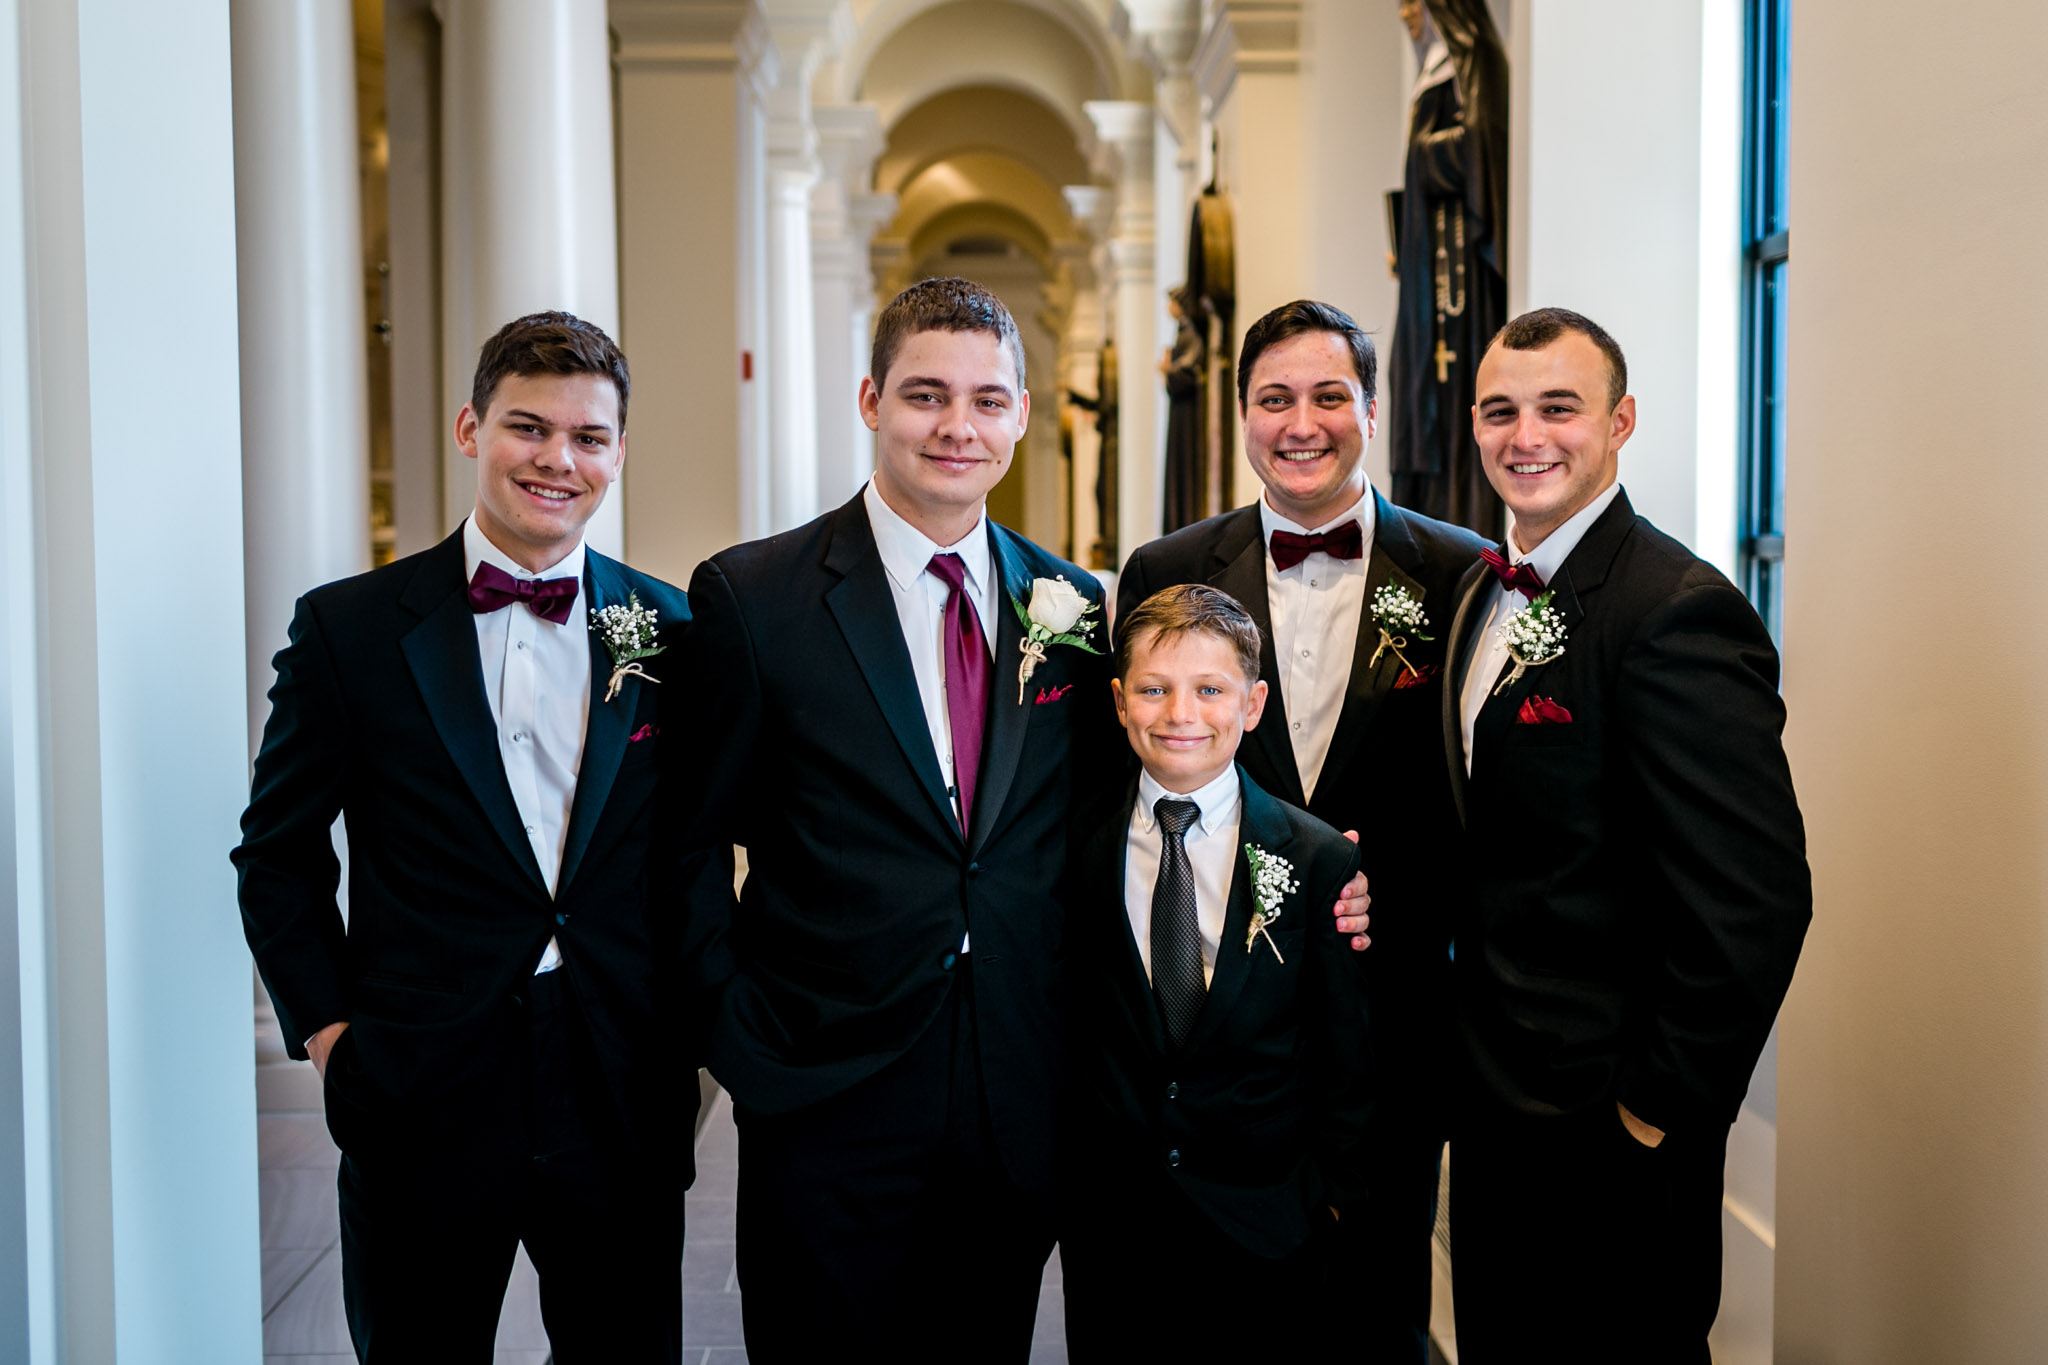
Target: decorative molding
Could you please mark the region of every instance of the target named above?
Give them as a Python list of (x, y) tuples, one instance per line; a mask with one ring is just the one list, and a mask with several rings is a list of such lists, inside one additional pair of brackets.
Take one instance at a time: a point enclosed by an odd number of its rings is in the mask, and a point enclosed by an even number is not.
[(1289, 75), (1299, 72), (1302, 0), (1220, 0), (1195, 53), (1192, 66), (1199, 90), (1213, 110), (1229, 96), (1239, 74)]
[(608, 17), (615, 37), (614, 64), (617, 68), (662, 68), (685, 71), (725, 72), (756, 63), (765, 38), (764, 18), (757, 0), (609, 0)]

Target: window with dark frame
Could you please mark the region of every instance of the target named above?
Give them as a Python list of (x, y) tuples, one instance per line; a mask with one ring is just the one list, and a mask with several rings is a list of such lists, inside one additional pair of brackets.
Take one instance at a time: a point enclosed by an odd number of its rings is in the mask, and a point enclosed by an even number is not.
[(1787, 265), (1789, 252), (1787, 152), (1790, 0), (1747, 0), (1744, 232), (1745, 288), (1743, 359), (1740, 550), (1741, 583), (1775, 639), (1781, 639), (1783, 599)]

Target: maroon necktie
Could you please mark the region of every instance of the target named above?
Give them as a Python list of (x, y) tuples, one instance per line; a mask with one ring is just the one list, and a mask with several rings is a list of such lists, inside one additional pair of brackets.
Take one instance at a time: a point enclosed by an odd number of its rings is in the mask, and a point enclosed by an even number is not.
[(973, 601), (966, 589), (964, 563), (956, 553), (935, 554), (927, 569), (949, 586), (943, 613), (943, 636), (946, 699), (951, 735), (959, 815), (963, 833), (971, 831), (974, 793), (990, 695), (991, 664), (987, 643)]
[(1479, 553), (1481, 559), (1505, 587), (1521, 592), (1525, 598), (1533, 601), (1544, 589), (1543, 581), (1527, 563), (1512, 565), (1503, 550), (1482, 549)]
[(473, 613), (485, 614), (516, 603), (524, 603), (534, 615), (558, 625), (565, 624), (569, 618), (580, 582), (574, 575), (545, 579), (518, 579), (489, 563), (481, 563), (466, 590)]
[(1319, 550), (1339, 560), (1357, 560), (1363, 555), (1363, 537), (1361, 523), (1352, 518), (1326, 532), (1303, 534), (1277, 529), (1271, 535), (1270, 552), (1277, 571), (1284, 572), (1305, 561), (1311, 553)]

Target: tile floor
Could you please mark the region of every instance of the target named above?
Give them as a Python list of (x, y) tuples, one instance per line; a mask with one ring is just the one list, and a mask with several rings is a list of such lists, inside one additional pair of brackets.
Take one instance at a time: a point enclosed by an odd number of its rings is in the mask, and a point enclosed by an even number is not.
[[(258, 1095), (265, 1364), (270, 1365), (354, 1365), (342, 1306), (335, 1177), (339, 1157), (320, 1113), (320, 1088), (310, 1065), (286, 1060), (274, 1034), (259, 1041)], [(685, 1365), (742, 1365), (745, 1360), (734, 1252), (737, 1136), (727, 1096), (715, 1091), (697, 1137), (697, 1181), (688, 1196), (683, 1286)], [(540, 1319), (535, 1273), (522, 1250), (516, 1263), (497, 1334), (496, 1365), (549, 1365), (548, 1341)], [(1059, 1260), (1056, 1253), (1046, 1270), (1031, 1365), (1064, 1365), (1066, 1357), (1061, 1309)]]

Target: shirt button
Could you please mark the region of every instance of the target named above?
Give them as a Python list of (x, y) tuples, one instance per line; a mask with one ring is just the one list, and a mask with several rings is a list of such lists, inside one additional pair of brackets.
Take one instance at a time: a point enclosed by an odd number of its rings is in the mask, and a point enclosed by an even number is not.
[(1295, 731), (1299, 731), (1302, 727), (1300, 722), (1294, 722), (1291, 728)]
[(524, 732), (514, 732), (511, 737), (512, 741), (516, 743), (524, 741), (526, 737)]
[(1301, 655), (1303, 658), (1307, 658), (1311, 657), (1311, 651), (1306, 649), (1301, 651)]
[(1309, 586), (1314, 587), (1318, 587), (1320, 583), (1316, 580), (1309, 580)]
[(528, 647), (528, 642), (522, 639), (522, 640), (517, 641), (516, 646), (519, 650), (525, 651)]

